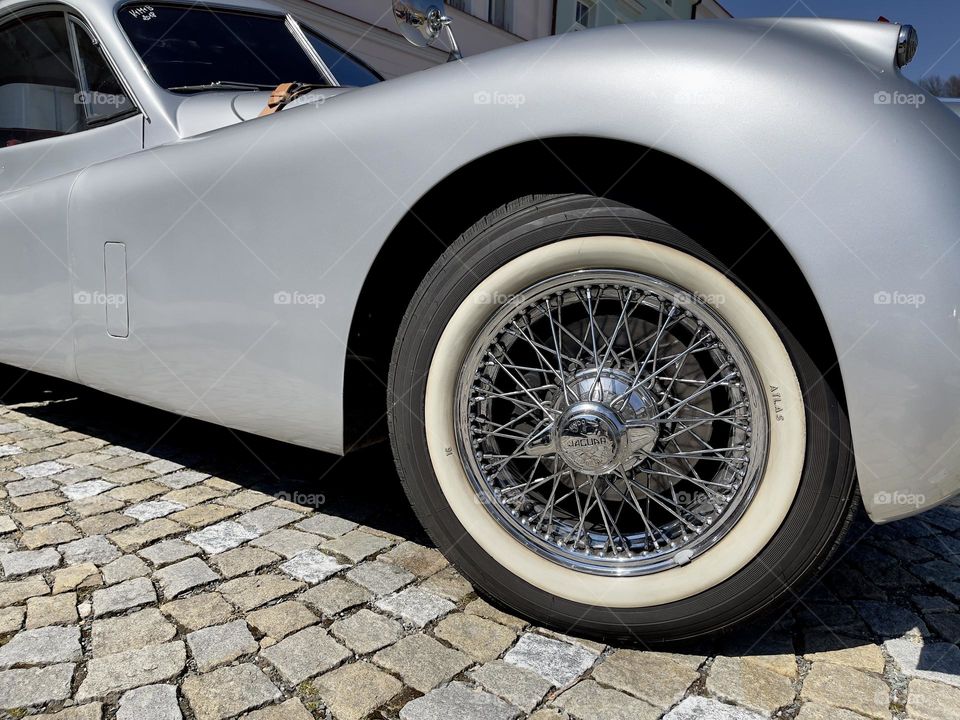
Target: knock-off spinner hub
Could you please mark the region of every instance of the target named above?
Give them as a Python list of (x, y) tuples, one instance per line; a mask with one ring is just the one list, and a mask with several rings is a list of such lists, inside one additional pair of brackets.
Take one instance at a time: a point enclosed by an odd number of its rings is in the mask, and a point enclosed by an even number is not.
[(656, 404), (647, 389), (633, 387), (635, 379), (627, 373), (612, 369), (602, 370), (598, 379), (596, 370), (588, 369), (576, 374), (568, 384), (569, 391), (579, 399), (567, 407), (555, 424), (553, 442), (556, 451), (565, 463), (575, 471), (590, 475), (609, 473), (619, 466), (626, 470), (640, 462), (646, 453), (652, 450), (659, 433), (657, 424), (651, 420), (656, 411)]
[(602, 404), (586, 401), (571, 405), (564, 413), (557, 424), (556, 439), (558, 453), (567, 464), (576, 471), (588, 474), (600, 474), (609, 472), (620, 464), (622, 451), (625, 445), (625, 428), (616, 413), (611, 409)]

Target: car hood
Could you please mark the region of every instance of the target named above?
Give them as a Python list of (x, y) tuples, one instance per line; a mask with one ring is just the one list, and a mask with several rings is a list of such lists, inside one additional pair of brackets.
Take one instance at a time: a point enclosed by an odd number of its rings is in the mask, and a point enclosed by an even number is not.
[[(272, 92), (266, 91), (228, 91), (224, 90), (199, 93), (188, 97), (181, 102), (177, 111), (177, 126), (181, 137), (189, 137), (256, 118), (266, 106)], [(290, 103), (287, 108), (295, 107), (300, 105), (320, 103), (354, 89), (341, 87), (313, 90)]]
[[(874, 73), (897, 72), (895, 61), (900, 28), (897, 24), (848, 20), (795, 18), (758, 18), (739, 20), (711, 20), (644, 23), (602, 28), (532, 41), (468, 57), (464, 63), (443, 65), (383, 83), (387, 85), (416, 83), (432, 73), (457, 71), (456, 64), (469, 73), (471, 67), (491, 63), (526, 75), (546, 49), (553, 54), (566, 50), (583, 58), (595, 57), (608, 47), (612, 38), (623, 37), (625, 33), (648, 49), (666, 38), (674, 38), (677, 45), (695, 40), (700, 46), (715, 46), (723, 57), (743, 43), (730, 43), (731, 36), (743, 36), (744, 49), (734, 61), (738, 62), (766, 37), (776, 38), (784, 50), (784, 68), (810, 53), (845, 55)], [(177, 131), (182, 139), (256, 118), (266, 105), (271, 92), (231, 91), (200, 92), (183, 100), (176, 111)], [(316, 90), (298, 99), (288, 107), (311, 103), (321, 103), (355, 88), (329, 88)]]

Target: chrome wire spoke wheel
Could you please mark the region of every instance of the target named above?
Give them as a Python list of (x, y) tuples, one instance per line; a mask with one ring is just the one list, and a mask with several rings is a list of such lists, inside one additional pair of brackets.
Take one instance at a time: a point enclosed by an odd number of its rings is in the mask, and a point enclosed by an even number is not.
[(767, 411), (762, 381), (742, 342), (714, 309), (694, 293), (653, 276), (621, 269), (562, 272), (525, 289), (497, 308), (474, 342), (459, 378), (455, 412), (458, 440), (467, 476), (486, 509), (517, 540), (549, 561), (581, 572), (619, 577), (649, 574), (687, 564), (714, 545), (736, 524), (755, 492), (767, 462)]

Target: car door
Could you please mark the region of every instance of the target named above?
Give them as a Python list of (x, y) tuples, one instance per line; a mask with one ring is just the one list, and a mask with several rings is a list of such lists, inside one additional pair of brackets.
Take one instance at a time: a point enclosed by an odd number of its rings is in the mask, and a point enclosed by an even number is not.
[(75, 288), (69, 264), (67, 210), (69, 195), (76, 177), (88, 166), (140, 150), (143, 146), (143, 117), (93, 33), (80, 17), (56, 6), (44, 5), (42, 9), (26, 9), (0, 16), (0, 361), (66, 378), (75, 378), (72, 331), (77, 304), (102, 303), (107, 312), (105, 288)]

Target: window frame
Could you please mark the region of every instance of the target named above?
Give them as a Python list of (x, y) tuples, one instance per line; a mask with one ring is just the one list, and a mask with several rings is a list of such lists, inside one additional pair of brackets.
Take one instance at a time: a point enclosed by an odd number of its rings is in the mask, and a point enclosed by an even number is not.
[(514, 34), (513, 30), (516, 19), (516, 7), (513, 0), (501, 0), (503, 3), (503, 18), (502, 23), (495, 21), (495, 4), (498, 0), (488, 0), (488, 22), (495, 27), (510, 33)]
[(285, 17), (285, 25), (303, 51), (310, 59), (313, 63), (327, 79), (331, 87), (342, 87), (342, 85), (330, 68), (310, 42), (299, 20), (291, 14), (288, 13)]
[(88, 104), (84, 102), (84, 112), (86, 116), (87, 129), (92, 129), (114, 123), (134, 116), (138, 114), (144, 114), (119, 69), (113, 61), (102, 42), (93, 31), (89, 24), (85, 22), (75, 13), (65, 12), (72, 57), (74, 62), (81, 93), (88, 92), (86, 74), (81, 59), (77, 32), (86, 32), (103, 59), (113, 73), (130, 102), (132, 106), (127, 110), (104, 117), (98, 118), (91, 118)]
[[(352, 62), (355, 63), (367, 71), (378, 80), (377, 84), (381, 83), (386, 81), (384, 77), (375, 69), (358, 57), (347, 50), (311, 25), (304, 23), (295, 17), (292, 18), (303, 33), (310, 52), (319, 55), (306, 35), (306, 31), (314, 35), (335, 51), (343, 55)], [(334, 70), (329, 69), (329, 71), (336, 81), (338, 87), (345, 87)], [(320, 61), (324, 62), (321, 57)], [(325, 63), (323, 67), (327, 67)]]
[[(590, 21), (595, 22), (599, 19), (595, 16), (598, 11), (597, 3), (592, 0), (575, 0), (574, 5), (574, 14), (571, 29), (577, 31), (590, 29), (597, 26)], [(586, 8), (587, 20), (587, 24), (580, 22), (580, 6)]]
[(84, 75), (80, 59), (76, 33), (78, 29), (86, 32), (117, 79), (131, 103), (131, 108), (127, 111), (99, 119), (90, 119), (88, 108), (85, 103), (83, 109), (85, 123), (84, 128), (58, 137), (63, 138), (81, 135), (88, 131), (140, 115), (149, 122), (149, 117), (137, 98), (125, 76), (98, 34), (90, 23), (76, 10), (59, 3), (46, 2), (32, 5), (0, 14), (0, 30), (15, 22), (22, 23), (32, 17), (49, 14), (56, 14), (62, 17), (69, 44), (72, 69), (80, 92), (84, 92)]

